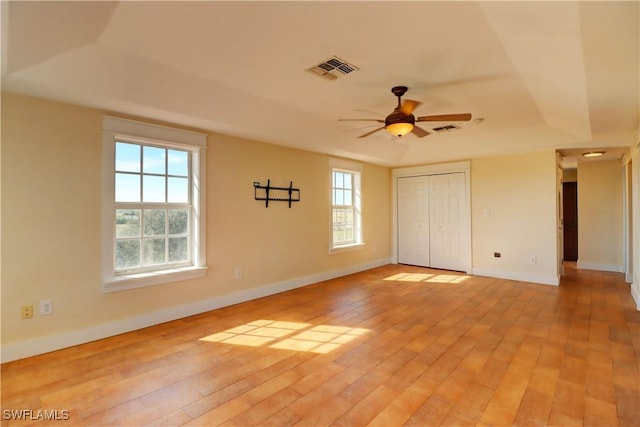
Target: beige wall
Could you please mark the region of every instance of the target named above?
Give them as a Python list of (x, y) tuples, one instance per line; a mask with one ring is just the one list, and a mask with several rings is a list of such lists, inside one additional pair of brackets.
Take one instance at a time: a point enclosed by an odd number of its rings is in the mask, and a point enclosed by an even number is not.
[[(106, 294), (101, 292), (101, 267), (100, 236), (102, 111), (4, 93), (2, 97), (2, 329), (3, 361), (6, 347), (29, 341), (37, 348), (36, 339), (45, 338), (51, 343), (71, 344), (83, 334), (90, 339), (171, 317), (236, 300), (224, 298), (239, 293), (245, 297), (260, 294), (260, 289), (279, 290), (278, 286), (297, 286), (306, 281), (321, 278), (388, 261), (390, 256), (390, 169), (366, 164), (363, 171), (363, 203), (364, 249), (330, 255), (329, 156), (214, 134), (208, 134), (207, 167), (207, 262), (209, 268), (206, 278)], [(286, 203), (271, 203), (268, 208), (254, 198), (252, 181), (265, 183), (268, 178), (275, 185), (288, 185), (290, 180), (301, 192), (301, 201), (288, 208)], [(37, 305), (42, 299), (52, 299), (53, 315), (40, 317)], [(34, 303), (36, 313), (33, 319), (21, 320), (20, 306)], [(235, 279), (234, 270), (242, 268), (242, 279)]]
[(578, 267), (623, 272), (623, 244), (622, 227), (623, 216), (622, 212), (623, 206), (622, 167), (620, 162), (616, 160), (580, 162), (578, 168)]
[[(474, 159), (471, 166), (472, 230), (473, 273), (477, 274), (552, 284), (557, 284), (556, 201), (556, 156), (553, 150), (541, 152)], [(494, 257), (494, 252), (500, 252), (501, 258)], [(535, 257), (535, 264), (531, 263), (531, 257)]]
[[(102, 111), (4, 93), (2, 97), (1, 217), (2, 221), (1, 284), (2, 360), (42, 352), (183, 316), (388, 262), (391, 255), (391, 181), (389, 168), (364, 164), (363, 176), (364, 249), (329, 256), (329, 156), (212, 133), (208, 134), (207, 169), (207, 277), (201, 279), (106, 294), (101, 292), (100, 234)], [(555, 152), (548, 151), (471, 160), (472, 273), (540, 283), (557, 283)], [(287, 185), (290, 180), (301, 190), (301, 200), (289, 209), (285, 203), (272, 203), (268, 208), (253, 199), (253, 182), (269, 180), (275, 185)], [(596, 180), (597, 192), (614, 198), (620, 181), (620, 168), (602, 166), (604, 171), (581, 170), (580, 179)], [(619, 248), (608, 233), (621, 233), (621, 225), (612, 223), (608, 232), (603, 231), (592, 246), (598, 248), (604, 240)], [(42, 299), (53, 299), (53, 315), (40, 317), (37, 305)], [(20, 319), (20, 305), (34, 304), (37, 313), (31, 320)], [(620, 263), (621, 255), (612, 261), (601, 258), (595, 262)], [(235, 279), (234, 271), (242, 268), (242, 279)], [(637, 236), (638, 212), (636, 208), (634, 230)], [(595, 208), (580, 206), (581, 211), (599, 209), (600, 203)], [(634, 168), (634, 183), (638, 183), (638, 168)], [(592, 192), (582, 201), (593, 202)], [(640, 293), (636, 274), (635, 283), (636, 295)], [(493, 258), (493, 252), (501, 252), (502, 258)], [(634, 204), (639, 199), (635, 187)]]

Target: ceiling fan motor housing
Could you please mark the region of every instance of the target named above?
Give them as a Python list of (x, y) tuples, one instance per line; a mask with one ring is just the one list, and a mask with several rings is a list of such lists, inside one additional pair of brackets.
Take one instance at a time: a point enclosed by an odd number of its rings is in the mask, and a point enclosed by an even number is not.
[(391, 90), (394, 95), (398, 97), (398, 104), (394, 111), (385, 118), (385, 127), (390, 133), (395, 134), (395, 126), (388, 127), (395, 124), (410, 124), (411, 128), (408, 129), (404, 126), (404, 132), (398, 134), (397, 136), (401, 137), (403, 135), (412, 128), (415, 123), (415, 116), (412, 114), (407, 114), (401, 111), (402, 106), (401, 103), (401, 98), (406, 92), (408, 88), (405, 86), (394, 86)]
[(396, 109), (390, 114), (385, 118), (385, 127), (386, 127), (392, 124), (401, 123), (409, 123), (413, 125), (415, 124), (415, 116), (412, 114), (407, 115)]

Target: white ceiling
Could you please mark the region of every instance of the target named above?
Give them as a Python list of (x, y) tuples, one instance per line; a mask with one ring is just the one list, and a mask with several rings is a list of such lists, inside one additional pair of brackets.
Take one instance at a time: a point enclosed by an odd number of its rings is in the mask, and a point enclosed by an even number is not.
[[(537, 150), (630, 147), (639, 140), (640, 2), (482, 2), (432, 1), (255, 2), (2, 2), (2, 89), (67, 102), (390, 166), (412, 165)], [(340, 118), (383, 118), (393, 110), (397, 100), (389, 89), (397, 84), (410, 87), (405, 98), (423, 101), (415, 115), (468, 113), (485, 121), (458, 123), (460, 130), (418, 138), (412, 135), (394, 139), (383, 130), (361, 140), (355, 137), (376, 128), (377, 123), (336, 121)], [(359, 71), (330, 82), (304, 71), (336, 55), (358, 67)], [(427, 130), (450, 123), (421, 123)]]

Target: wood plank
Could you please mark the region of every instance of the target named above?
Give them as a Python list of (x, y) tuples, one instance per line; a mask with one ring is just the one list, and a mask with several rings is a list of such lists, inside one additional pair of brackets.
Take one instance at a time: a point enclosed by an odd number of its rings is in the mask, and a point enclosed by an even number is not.
[[(336, 425), (416, 425), (605, 425), (640, 426), (640, 318), (622, 274), (577, 270), (569, 263), (559, 288), (402, 265), (390, 265), (109, 338), (1, 365), (3, 410), (68, 409), (71, 418), (59, 425), (168, 425), (283, 426)], [(36, 420), (3, 420), (2, 426), (47, 424)], [(218, 342), (210, 337), (223, 332), (236, 341)], [(253, 340), (250, 331), (261, 332), (265, 339)], [(360, 331), (349, 336), (347, 330)]]

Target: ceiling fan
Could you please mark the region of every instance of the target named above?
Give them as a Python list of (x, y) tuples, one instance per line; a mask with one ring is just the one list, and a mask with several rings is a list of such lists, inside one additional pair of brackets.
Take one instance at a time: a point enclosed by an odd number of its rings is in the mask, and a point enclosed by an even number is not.
[(363, 138), (368, 136), (383, 129), (396, 136), (401, 137), (410, 132), (420, 138), (431, 134), (424, 129), (414, 124), (417, 122), (440, 121), (470, 121), (472, 117), (470, 113), (422, 116), (416, 117), (411, 113), (422, 103), (417, 101), (407, 99), (402, 102), (401, 97), (405, 94), (408, 89), (406, 86), (395, 86), (390, 90), (398, 99), (398, 104), (394, 111), (384, 119), (339, 119), (339, 121), (374, 121), (385, 125), (359, 136), (358, 138)]

